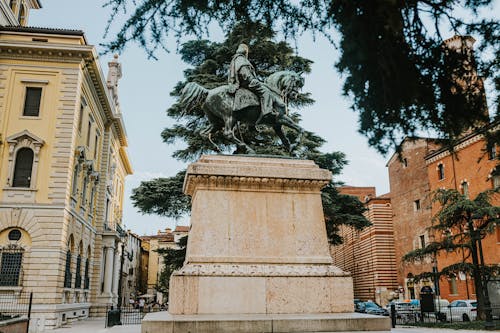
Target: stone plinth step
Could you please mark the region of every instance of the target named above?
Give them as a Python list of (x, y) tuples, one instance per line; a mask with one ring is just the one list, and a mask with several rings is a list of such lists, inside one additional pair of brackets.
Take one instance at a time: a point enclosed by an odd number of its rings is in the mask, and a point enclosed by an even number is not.
[(146, 315), (142, 322), (141, 333), (148, 333), (272, 333), (349, 332), (363, 331), (382, 332), (390, 332), (391, 328), (390, 318), (356, 313), (308, 314), (240, 314), (174, 315), (167, 312), (159, 312)]

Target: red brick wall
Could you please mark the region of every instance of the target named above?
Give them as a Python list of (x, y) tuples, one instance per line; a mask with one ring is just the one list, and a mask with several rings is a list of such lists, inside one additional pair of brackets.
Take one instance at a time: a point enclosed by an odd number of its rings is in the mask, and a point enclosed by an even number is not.
[[(484, 139), (481, 136), (477, 135), (469, 138), (456, 146), (456, 153), (454, 156), (445, 150), (436, 154), (432, 154), (427, 157), (427, 165), (429, 182), (431, 191), (441, 188), (455, 189), (463, 193), (462, 183), (467, 181), (468, 185), (470, 198), (475, 198), (477, 194), (493, 187), (490, 174), (497, 164), (497, 160), (490, 160), (485, 152), (486, 144)], [(452, 295), (447, 279), (444, 279), (441, 288), (441, 296), (450, 300), (456, 299), (475, 298), (473, 283), (468, 276), (468, 291), (465, 282), (457, 278), (457, 284), (458, 292)], [(483, 240), (482, 244), (485, 262), (498, 264), (500, 261), (500, 253), (499, 232), (497, 226), (497, 230)], [(439, 270), (440, 269), (453, 263), (460, 262), (467, 253), (464, 254), (460, 251), (448, 253), (441, 253), (437, 258)], [(437, 169), (439, 164), (443, 164), (445, 175), (444, 179), (439, 180)], [(438, 204), (432, 205), (432, 215), (436, 214), (440, 208)], [(494, 196), (494, 203), (500, 204), (500, 195)]]

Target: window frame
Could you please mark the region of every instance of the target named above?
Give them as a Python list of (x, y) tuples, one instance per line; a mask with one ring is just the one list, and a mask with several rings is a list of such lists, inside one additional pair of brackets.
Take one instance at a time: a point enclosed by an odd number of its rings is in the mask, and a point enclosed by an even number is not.
[[(28, 147), (21, 147), (16, 150), (15, 157), (14, 165), (13, 169), (11, 186), (14, 188), (23, 188), (27, 189), (32, 188), (33, 175), (33, 171), (35, 159), (35, 153), (32, 148)], [(29, 151), (31, 154), (30, 158), (31, 158), (29, 171), (29, 175), (27, 181), (27, 186), (24, 186), (24, 183), (16, 184), (16, 181), (21, 182), (21, 179), (17, 179), (22, 175), (17, 175), (20, 170), (20, 158), (19, 154), (25, 151)]]
[[(0, 274), (0, 287), (18, 287), (22, 286), (23, 278), (23, 267), (24, 253), (24, 249), (18, 246), (12, 245), (0, 249)], [(7, 269), (4, 269), (5, 260), (5, 256), (10, 254), (19, 254), (20, 256), (19, 263), (13, 273), (8, 274)], [(9, 280), (5, 281), (2, 279), (10, 278), (11, 280), (13, 274), (15, 275), (15, 283), (9, 283)]]
[[(23, 100), (24, 100), (21, 112), (21, 118), (32, 119), (41, 119), (44, 91), (44, 87), (40, 85), (30, 84), (29, 83), (25, 85), (24, 90)], [(28, 91), (33, 90), (35, 89), (40, 91), (40, 95), (38, 101), (38, 111), (37, 115), (31, 115), (25, 114), (28, 97)]]

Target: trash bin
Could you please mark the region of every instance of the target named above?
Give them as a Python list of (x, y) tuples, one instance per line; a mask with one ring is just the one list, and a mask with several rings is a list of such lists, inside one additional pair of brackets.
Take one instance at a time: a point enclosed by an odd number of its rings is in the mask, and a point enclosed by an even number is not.
[(121, 311), (118, 309), (112, 309), (108, 311), (107, 316), (107, 327), (111, 327), (117, 325), (121, 325), (121, 321), (120, 319), (121, 315)]

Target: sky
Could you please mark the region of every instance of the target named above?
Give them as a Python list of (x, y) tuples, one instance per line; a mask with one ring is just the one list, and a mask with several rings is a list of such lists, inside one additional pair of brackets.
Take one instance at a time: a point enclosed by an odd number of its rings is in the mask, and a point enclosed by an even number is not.
[[(134, 208), (130, 199), (132, 189), (140, 185), (141, 181), (159, 177), (173, 176), (186, 165), (173, 159), (170, 154), (177, 148), (164, 144), (160, 135), (163, 128), (174, 125), (174, 120), (167, 117), (166, 110), (176, 101), (169, 94), (177, 82), (183, 80), (183, 70), (188, 67), (175, 52), (176, 46), (173, 40), (169, 48), (171, 53), (161, 52), (157, 54), (158, 61), (149, 59), (144, 51), (134, 44), (129, 45), (119, 57), (122, 66), (123, 76), (119, 82), (120, 107), (124, 118), (129, 144), (128, 150), (134, 171), (133, 175), (127, 177), (125, 191), (123, 222), (127, 228), (140, 235), (155, 234), (158, 230), (188, 224), (189, 217), (176, 220), (150, 215), (143, 215)], [(313, 106), (301, 110), (302, 118), (302, 127), (323, 137), (328, 142), (322, 147), (323, 152), (340, 151), (345, 153), (349, 162), (337, 180), (353, 186), (376, 186), (377, 196), (389, 192), (389, 184), (386, 163), (390, 156), (383, 156), (367, 145), (367, 139), (357, 132), (357, 114), (350, 109), (350, 100), (342, 95), (342, 78), (333, 67), (339, 53), (325, 39), (318, 37), (315, 41), (311, 35), (306, 33), (297, 40), (297, 54), (313, 61), (312, 72), (306, 76), (303, 91), (311, 93), (316, 102)], [(103, 0), (41, 0), (43, 9), (31, 11), (29, 21), (29, 26), (75, 29), (83, 30), (89, 44), (95, 45), (101, 54), (103, 50), (99, 45), (105, 41), (103, 37), (110, 12), (108, 8), (102, 8)], [(105, 74), (112, 55), (102, 55), (99, 60)], [(219, 42), (221, 37), (214, 35), (209, 38)], [(118, 28), (120, 22), (114, 22), (113, 27)]]

